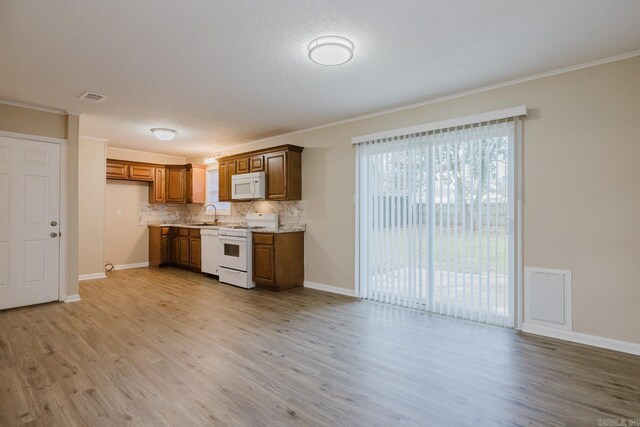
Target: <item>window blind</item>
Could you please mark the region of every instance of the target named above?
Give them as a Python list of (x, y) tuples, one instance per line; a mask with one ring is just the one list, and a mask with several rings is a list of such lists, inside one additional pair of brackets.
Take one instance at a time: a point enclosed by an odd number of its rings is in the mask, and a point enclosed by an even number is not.
[(381, 138), (358, 143), (356, 147), (357, 189), (357, 246), (359, 294), (365, 298), (487, 323), (513, 326), (514, 276), (514, 258), (515, 250), (513, 234), (514, 198), (514, 169), (513, 154), (517, 117)]

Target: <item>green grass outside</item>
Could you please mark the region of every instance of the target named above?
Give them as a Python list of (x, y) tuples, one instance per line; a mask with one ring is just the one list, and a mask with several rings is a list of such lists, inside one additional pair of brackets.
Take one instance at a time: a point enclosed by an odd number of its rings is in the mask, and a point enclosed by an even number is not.
[[(459, 228), (457, 237), (454, 236), (454, 229), (453, 225), (448, 236), (445, 230), (441, 234), (437, 228), (433, 242), (435, 270), (453, 271), (469, 273), (487, 272), (487, 266), (489, 271), (507, 274), (508, 268), (508, 237), (503, 230), (498, 230), (487, 235), (486, 230), (463, 233)], [(428, 248), (427, 231), (423, 231), (421, 236), (414, 234), (410, 235), (406, 229), (399, 227), (391, 229), (377, 230), (371, 234), (373, 247), (386, 247), (387, 259), (379, 259), (383, 264), (390, 263), (396, 267), (405, 267), (409, 265), (409, 256), (413, 250), (414, 257), (426, 257)]]

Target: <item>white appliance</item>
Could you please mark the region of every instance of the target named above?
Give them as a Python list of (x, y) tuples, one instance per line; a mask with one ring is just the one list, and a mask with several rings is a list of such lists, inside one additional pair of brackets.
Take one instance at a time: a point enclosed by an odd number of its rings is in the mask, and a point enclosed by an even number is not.
[(219, 281), (225, 283), (249, 289), (256, 286), (252, 279), (252, 230), (257, 230), (276, 229), (278, 225), (278, 214), (265, 214), (249, 213), (245, 218), (247, 225), (243, 226), (223, 227), (218, 230), (221, 250), (219, 273)]
[(220, 242), (218, 229), (209, 229), (203, 228), (201, 231), (201, 242), (202, 246), (201, 255), (201, 272), (219, 276), (220, 260), (222, 252), (222, 247)]
[(232, 175), (232, 200), (265, 199), (265, 172), (255, 172), (253, 173), (249, 173), (236, 175)]

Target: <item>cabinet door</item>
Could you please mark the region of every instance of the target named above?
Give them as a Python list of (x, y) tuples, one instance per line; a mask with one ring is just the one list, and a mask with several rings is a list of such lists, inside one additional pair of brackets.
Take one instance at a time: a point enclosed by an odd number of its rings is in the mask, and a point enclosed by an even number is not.
[(106, 179), (129, 179), (129, 164), (122, 162), (111, 161), (107, 161), (106, 166)]
[(266, 199), (287, 199), (287, 152), (277, 152), (275, 153), (270, 153), (265, 155), (266, 188)]
[(230, 184), (228, 181), (228, 170), (229, 162), (220, 162), (219, 165), (218, 175), (219, 181), (219, 201), (226, 201), (230, 200)]
[(191, 166), (187, 173), (187, 203), (194, 203), (203, 204), (205, 203), (206, 171), (206, 167), (197, 165), (191, 165)]
[(255, 244), (253, 246), (253, 278), (254, 282), (262, 284), (273, 285), (275, 284), (275, 248), (273, 245)]
[(186, 170), (183, 168), (167, 168), (166, 171), (165, 183), (166, 187), (165, 198), (166, 203), (186, 203)]
[(235, 173), (235, 160), (225, 161), (219, 163), (219, 201), (231, 201), (231, 178)]
[(189, 236), (176, 236), (177, 245), (176, 246), (175, 261), (178, 265), (189, 266), (190, 260), (190, 255), (189, 251), (190, 247)]
[(161, 238), (161, 264), (169, 264), (173, 262), (172, 255), (172, 248), (173, 244), (171, 236), (167, 235), (163, 235)]
[(165, 193), (166, 189), (165, 182), (165, 168), (157, 167), (154, 171), (154, 178), (153, 182), (149, 185), (149, 203), (165, 203)]
[(195, 238), (191, 237), (189, 240), (190, 249), (189, 254), (190, 252), (190, 257), (189, 266), (200, 269), (201, 267), (201, 238)]
[(144, 181), (154, 181), (154, 167), (150, 166), (137, 165), (133, 164), (129, 166), (129, 179), (133, 180)]
[(250, 172), (255, 172), (264, 171), (264, 156), (262, 155), (255, 155), (257, 156), (252, 156), (250, 159)]
[(235, 161), (236, 169), (236, 174), (241, 174), (248, 173), (250, 170), (250, 166), (249, 159), (247, 156), (246, 158), (242, 158), (238, 159)]

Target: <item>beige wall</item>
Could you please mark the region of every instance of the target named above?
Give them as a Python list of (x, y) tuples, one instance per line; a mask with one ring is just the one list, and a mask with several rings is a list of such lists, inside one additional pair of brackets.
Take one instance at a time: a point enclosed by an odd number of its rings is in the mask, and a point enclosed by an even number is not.
[(518, 84), (424, 106), (330, 127), (277, 138), (243, 147), (242, 151), (289, 143), (303, 146), (303, 196), (307, 201), (307, 232), (305, 238), (305, 280), (354, 290), (354, 172), (355, 152), (349, 140), (354, 136), (475, 114), (525, 104), (531, 113), (524, 123), (523, 174), (524, 186), (523, 253), (525, 266), (571, 269), (573, 273), (573, 326), (575, 331), (615, 339), (640, 343), (640, 197), (640, 56), (630, 59)]
[(67, 115), (59, 113), (48, 112), (5, 104), (0, 103), (0, 130), (18, 133), (66, 139), (67, 137)]
[(107, 146), (107, 158), (142, 162), (164, 164), (186, 164), (186, 158), (178, 156), (147, 152)]
[(79, 154), (79, 182), (78, 186), (79, 198), (79, 275), (103, 273), (104, 268), (105, 229), (104, 225), (105, 207), (105, 189), (106, 183), (105, 176), (106, 140), (84, 137), (80, 137)]
[(61, 231), (65, 230), (60, 240), (65, 239), (67, 248), (66, 253), (61, 253), (62, 260), (65, 264), (68, 275), (67, 290), (67, 295), (73, 295), (78, 293), (78, 184), (78, 141), (79, 119), (77, 115), (48, 112), (35, 109), (4, 104), (0, 102), (0, 130), (10, 132), (64, 139), (68, 140), (66, 147), (67, 153), (66, 162), (67, 166), (63, 174), (63, 178), (66, 174), (66, 182), (67, 202), (66, 209), (68, 217), (67, 224), (61, 224)]
[[(139, 225), (139, 204), (148, 202), (148, 183), (111, 180), (107, 180), (105, 190), (105, 204), (104, 227), (106, 231), (105, 240), (105, 261), (111, 262), (115, 265), (132, 264), (148, 262), (148, 227)], [(107, 147), (107, 158), (162, 164), (186, 164), (186, 158), (111, 147)]]
[(109, 180), (106, 184), (105, 202), (106, 200), (105, 221), (106, 237), (105, 260), (117, 265), (130, 264), (148, 262), (148, 232), (146, 226), (139, 226), (138, 214), (140, 203), (146, 202), (148, 197), (148, 184), (140, 182)]

